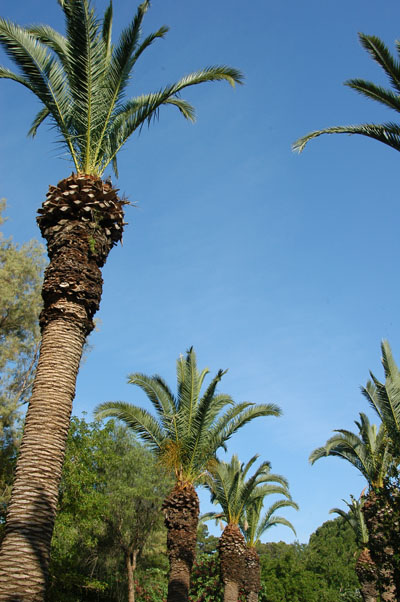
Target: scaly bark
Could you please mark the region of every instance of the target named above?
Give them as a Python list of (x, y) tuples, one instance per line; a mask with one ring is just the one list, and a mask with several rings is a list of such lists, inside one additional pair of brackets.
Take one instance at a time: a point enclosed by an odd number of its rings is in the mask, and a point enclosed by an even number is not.
[(219, 550), (221, 566), (221, 575), (224, 585), (224, 602), (238, 602), (239, 591), (244, 581), (246, 546), (244, 538), (238, 526), (234, 524), (228, 524), (225, 528), (219, 540)]
[(44, 598), (47, 578), (51, 538), (55, 519), (59, 487), (77, 375), (83, 346), (87, 335), (93, 328), (93, 317), (99, 306), (102, 289), (101, 269), (112, 246), (121, 239), (123, 226), (123, 203), (111, 186), (89, 176), (73, 176), (59, 183), (57, 187), (51, 187), (38, 219), (40, 229), (47, 242), (50, 261), (45, 273), (42, 295), (44, 306), (40, 319), (42, 338), (40, 354), (31, 398), (25, 422), (24, 432), (18, 459), (14, 484), (8, 511), (4, 538), (0, 555), (0, 602), (41, 602)]
[(258, 594), (261, 588), (261, 572), (259, 555), (254, 547), (246, 547), (245, 554), (245, 562), (244, 589), (247, 602), (258, 602)]
[(378, 573), (376, 565), (372, 559), (368, 548), (364, 548), (360, 553), (357, 559), (356, 566), (356, 571), (360, 584), (360, 592), (364, 602), (376, 602), (378, 594), (377, 585), (377, 581)]
[(187, 602), (189, 597), (190, 575), (195, 558), (196, 550), (197, 530), (199, 511), (199, 502), (197, 494), (192, 484), (187, 483), (182, 485), (178, 483), (164, 502), (162, 508), (167, 529), (167, 548), (170, 566), (167, 602)]

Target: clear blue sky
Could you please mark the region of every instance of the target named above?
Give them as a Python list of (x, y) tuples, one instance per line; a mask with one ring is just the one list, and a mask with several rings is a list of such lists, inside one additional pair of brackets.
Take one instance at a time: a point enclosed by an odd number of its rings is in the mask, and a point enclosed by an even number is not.
[[(299, 541), (306, 542), (313, 531), (331, 517), (328, 512), (351, 494), (358, 496), (366, 484), (358, 473), (339, 459), (327, 458), (310, 467), (307, 456), (330, 437), (334, 428), (352, 428), (360, 410), (369, 412), (358, 387), (367, 381), (369, 368), (382, 378), (379, 343), (387, 337), (400, 363), (398, 263), (400, 258), (398, 179), (400, 156), (388, 147), (362, 137), (326, 136), (312, 142), (300, 157), (291, 153), (291, 142), (311, 130), (333, 125), (394, 120), (396, 115), (341, 85), (348, 78), (359, 77), (386, 84), (383, 74), (358, 43), (357, 31), (380, 36), (391, 48), (400, 31), (400, 4), (394, 0), (363, 0), (324, 2), (318, 0), (244, 3), (237, 0), (154, 0), (144, 23), (144, 34), (166, 24), (172, 28), (167, 38), (146, 51), (132, 81), (132, 95), (153, 91), (191, 71), (212, 64), (229, 64), (244, 71), (247, 84), (234, 90), (224, 83), (197, 86), (183, 95), (197, 107), (198, 123), (190, 126), (172, 107), (161, 111), (159, 122), (129, 142), (120, 157), (118, 186), (136, 206), (128, 209), (124, 246), (114, 249), (104, 270), (105, 284), (98, 331), (90, 339), (93, 349), (80, 370), (74, 413), (89, 412), (101, 401), (120, 399), (146, 405), (146, 399), (125, 381), (129, 372), (160, 373), (174, 386), (176, 357), (192, 344), (196, 349), (200, 367), (230, 368), (220, 387), (239, 401), (274, 402), (282, 407), (283, 417), (260, 419), (232, 438), (228, 450), (246, 461), (255, 453), (272, 462), (273, 471), (285, 475), (301, 511), (282, 511), (296, 526)], [(39, 236), (34, 213), (44, 199), (48, 186), (69, 175), (73, 166), (59, 157), (53, 131), (44, 128), (33, 142), (25, 136), (39, 104), (21, 86), (2, 80), (0, 84), (0, 194), (9, 204), (6, 232), (20, 242)], [(46, 22), (62, 29), (61, 12), (56, 1), (2, 0), (1, 15), (19, 23)], [(115, 34), (134, 13), (136, 2), (114, 0)], [(264, 539), (293, 541), (291, 531), (280, 527), (270, 531)], [(96, 0), (98, 11), (104, 11), (105, 1)], [(209, 509), (202, 495), (204, 512)]]

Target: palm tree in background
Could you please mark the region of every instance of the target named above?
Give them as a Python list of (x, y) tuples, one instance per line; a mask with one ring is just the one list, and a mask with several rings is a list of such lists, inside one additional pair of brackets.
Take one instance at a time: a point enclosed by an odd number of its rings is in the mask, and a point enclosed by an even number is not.
[(377, 575), (378, 573), (376, 565), (371, 557), (369, 547), (369, 536), (362, 509), (365, 500), (362, 495), (358, 500), (351, 496), (351, 503), (344, 500), (348, 508), (348, 513), (339, 508), (332, 508), (329, 513), (335, 513), (342, 517), (351, 527), (355, 535), (356, 542), (360, 550), (356, 563), (356, 571), (360, 584), (360, 591), (364, 602), (376, 602), (378, 594), (377, 589)]
[(144, 125), (156, 118), (162, 105), (173, 105), (187, 119), (194, 121), (194, 108), (178, 95), (187, 87), (205, 82), (225, 80), (233, 85), (242, 81), (240, 72), (227, 66), (214, 66), (192, 73), (154, 93), (127, 98), (128, 86), (135, 63), (154, 41), (164, 37), (168, 29), (164, 26), (142, 40), (141, 27), (143, 18), (150, 4), (149, 0), (144, 0), (114, 46), (112, 39), (113, 6), (110, 2), (101, 21), (97, 19), (89, 0), (57, 0), (65, 17), (66, 36), (45, 25), (24, 27), (0, 18), (0, 44), (19, 70), (15, 72), (0, 66), (0, 77), (12, 80), (30, 90), (40, 100), (41, 108), (34, 119), (29, 134), (34, 137), (41, 124), (46, 123), (54, 127), (74, 166), (75, 173), (51, 187), (39, 212), (38, 223), (47, 245), (50, 262), (45, 274), (43, 289), (44, 308), (41, 314), (42, 342), (35, 383), (28, 411), (0, 559), (0, 600), (41, 600), (44, 594), (58, 491), (77, 373), (85, 339), (93, 327), (93, 317), (99, 306), (102, 287), (101, 269), (112, 247), (121, 240), (124, 225), (123, 200), (109, 181), (100, 179), (109, 164), (117, 174), (117, 154), (130, 136)]
[(246, 541), (240, 529), (240, 523), (244, 520), (246, 508), (254, 503), (258, 498), (262, 499), (268, 494), (280, 494), (290, 499), (287, 481), (283, 476), (270, 473), (270, 462), (264, 462), (260, 465), (251, 477), (247, 478), (248, 472), (257, 459), (258, 455), (253, 456), (246, 464), (240, 462), (237, 456), (233, 455), (230, 462), (219, 461), (212, 465), (204, 478), (204, 483), (211, 493), (211, 501), (221, 506), (223, 512), (211, 512), (202, 516), (202, 521), (214, 519), (223, 521), (227, 523), (219, 540), (219, 550), (222, 580), (224, 584), (224, 602), (237, 602), (241, 586), (245, 584), (246, 556)]
[[(352, 464), (365, 478), (369, 487), (368, 493), (363, 504), (363, 511), (369, 508), (374, 517), (380, 516), (377, 504), (376, 493), (383, 490), (387, 478), (392, 472), (395, 462), (390, 451), (391, 446), (384, 423), (380, 425), (379, 429), (371, 423), (365, 414), (360, 413), (360, 421), (355, 421), (359, 431), (359, 435), (344, 429), (335, 430), (335, 435), (328, 440), (325, 446), (315, 449), (311, 454), (309, 459), (312, 464), (321, 458), (328, 456), (334, 456), (344, 459)], [(387, 534), (382, 534), (380, 524), (374, 525), (366, 519), (369, 536), (369, 547), (373, 560), (378, 568), (379, 576), (379, 584), (382, 601), (396, 601), (394, 570), (392, 566), (385, 560), (377, 561), (377, 556), (374, 552), (374, 539), (376, 534), (379, 548), (382, 542), (386, 542), (384, 547), (388, 552), (390, 546), (386, 545), (387, 541)], [(388, 514), (389, 508), (386, 504), (383, 514)], [(393, 549), (388, 556), (392, 556)], [(393, 516), (389, 511), (389, 517)]]
[(247, 402), (235, 404), (229, 395), (217, 392), (217, 387), (225, 372), (220, 369), (202, 394), (203, 383), (209, 369), (198, 371), (195, 352), (191, 347), (185, 356), (180, 356), (177, 361), (177, 396), (173, 394), (165, 381), (157, 375), (151, 377), (138, 373), (130, 375), (128, 382), (137, 386), (145, 392), (155, 411), (156, 417), (143, 408), (125, 402), (107, 402), (99, 405), (95, 411), (97, 419), (112, 417), (120, 419), (147, 443), (161, 462), (175, 477), (175, 486), (162, 505), (168, 531), (167, 544), (170, 566), (168, 593), (168, 602), (188, 602), (191, 570), (195, 556), (199, 508), (199, 502), (195, 487), (216, 462), (215, 454), (236, 431), (255, 418), (263, 416), (280, 416), (280, 409), (274, 404), (254, 404)]
[(240, 526), (246, 541), (245, 572), (245, 578), (244, 583), (247, 602), (258, 602), (258, 593), (261, 588), (261, 578), (260, 559), (256, 547), (260, 540), (262, 535), (271, 528), (276, 525), (284, 525), (291, 529), (296, 536), (296, 532), (291, 522), (285, 518), (280, 516), (276, 516), (275, 512), (285, 507), (291, 507), (297, 510), (299, 509), (298, 505), (290, 499), (280, 499), (271, 504), (262, 515), (265, 497), (255, 497), (254, 501), (246, 506), (240, 522)]
[[(400, 113), (400, 60), (392, 55), (382, 40), (375, 36), (371, 36), (360, 33), (359, 38), (361, 44), (370, 55), (380, 66), (384, 71), (389, 79), (392, 89), (379, 86), (371, 82), (360, 79), (352, 79), (344, 83), (357, 92)], [(392, 122), (387, 122), (382, 124), (368, 124), (329, 127), (321, 130), (314, 131), (298, 139), (293, 145), (293, 150), (301, 152), (310, 140), (324, 134), (359, 134), (380, 141), (400, 152), (400, 125)], [(400, 57), (400, 42), (396, 40), (396, 50)]]

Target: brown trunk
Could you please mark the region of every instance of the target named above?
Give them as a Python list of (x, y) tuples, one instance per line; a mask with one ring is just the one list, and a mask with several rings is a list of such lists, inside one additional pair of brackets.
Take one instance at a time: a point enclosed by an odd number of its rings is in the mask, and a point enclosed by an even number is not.
[(224, 602), (237, 602), (240, 588), (244, 582), (246, 546), (244, 538), (238, 526), (234, 524), (228, 524), (225, 528), (219, 540), (219, 549), (221, 568), (221, 574), (224, 585)]
[(134, 573), (136, 569), (136, 563), (137, 551), (130, 553), (125, 553), (125, 558), (127, 574), (128, 586), (128, 602), (135, 602), (135, 594), (134, 577)]
[(360, 584), (360, 592), (364, 602), (376, 602), (378, 594), (377, 585), (377, 568), (370, 555), (369, 548), (364, 548), (359, 555), (356, 564), (356, 571)]
[(176, 484), (170, 495), (165, 500), (162, 507), (168, 532), (167, 537), (167, 548), (170, 566), (167, 602), (188, 602), (191, 570), (195, 559), (199, 505), (198, 496), (192, 484)]
[(260, 560), (257, 551), (252, 547), (247, 547), (245, 553), (245, 563), (244, 586), (247, 602), (258, 602), (258, 594), (261, 588), (261, 579)]
[(5, 533), (0, 554), (0, 602), (39, 602), (44, 599), (48, 568), (51, 538), (55, 519), (59, 487), (77, 375), (83, 346), (87, 335), (93, 327), (92, 319), (99, 306), (102, 288), (101, 268), (111, 248), (121, 238), (123, 223), (122, 204), (110, 186), (90, 177), (73, 175), (59, 183), (57, 187), (51, 187), (38, 219), (40, 229), (47, 242), (50, 263), (45, 273), (43, 292), (44, 308), (41, 315), (42, 341), (38, 366), (26, 420), (7, 517)]

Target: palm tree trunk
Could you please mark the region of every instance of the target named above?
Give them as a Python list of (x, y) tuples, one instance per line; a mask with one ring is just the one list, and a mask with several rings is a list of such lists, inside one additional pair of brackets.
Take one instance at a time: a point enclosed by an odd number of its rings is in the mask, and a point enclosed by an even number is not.
[(51, 187), (38, 219), (39, 226), (47, 242), (50, 263), (46, 269), (42, 293), (44, 306), (40, 319), (42, 330), (42, 343), (32, 394), (25, 422), (23, 437), (17, 463), (16, 474), (7, 515), (5, 534), (0, 554), (0, 602), (40, 602), (44, 599), (52, 534), (56, 512), (58, 493), (77, 375), (83, 347), (86, 337), (93, 327), (93, 317), (99, 306), (102, 289), (101, 270), (114, 243), (121, 238), (123, 221), (122, 204), (111, 186), (91, 177), (73, 176), (59, 183), (57, 187)]
[(245, 565), (244, 586), (247, 602), (258, 602), (258, 594), (261, 588), (261, 578), (260, 561), (259, 556), (254, 547), (246, 547), (245, 556)]
[(378, 594), (377, 585), (377, 577), (378, 573), (377, 568), (372, 559), (368, 548), (364, 548), (360, 553), (357, 559), (356, 566), (356, 571), (360, 584), (360, 592), (364, 602), (376, 602)]
[(245, 562), (246, 546), (244, 538), (238, 526), (234, 524), (228, 524), (225, 528), (219, 540), (219, 550), (221, 566), (221, 574), (224, 585), (224, 602), (237, 602), (240, 588), (244, 581)]
[(195, 558), (196, 550), (197, 530), (199, 511), (199, 502), (197, 494), (192, 484), (181, 484), (177, 483), (164, 502), (162, 507), (168, 532), (167, 537), (167, 548), (170, 566), (167, 602), (187, 602), (189, 598), (190, 578), (191, 571)]

